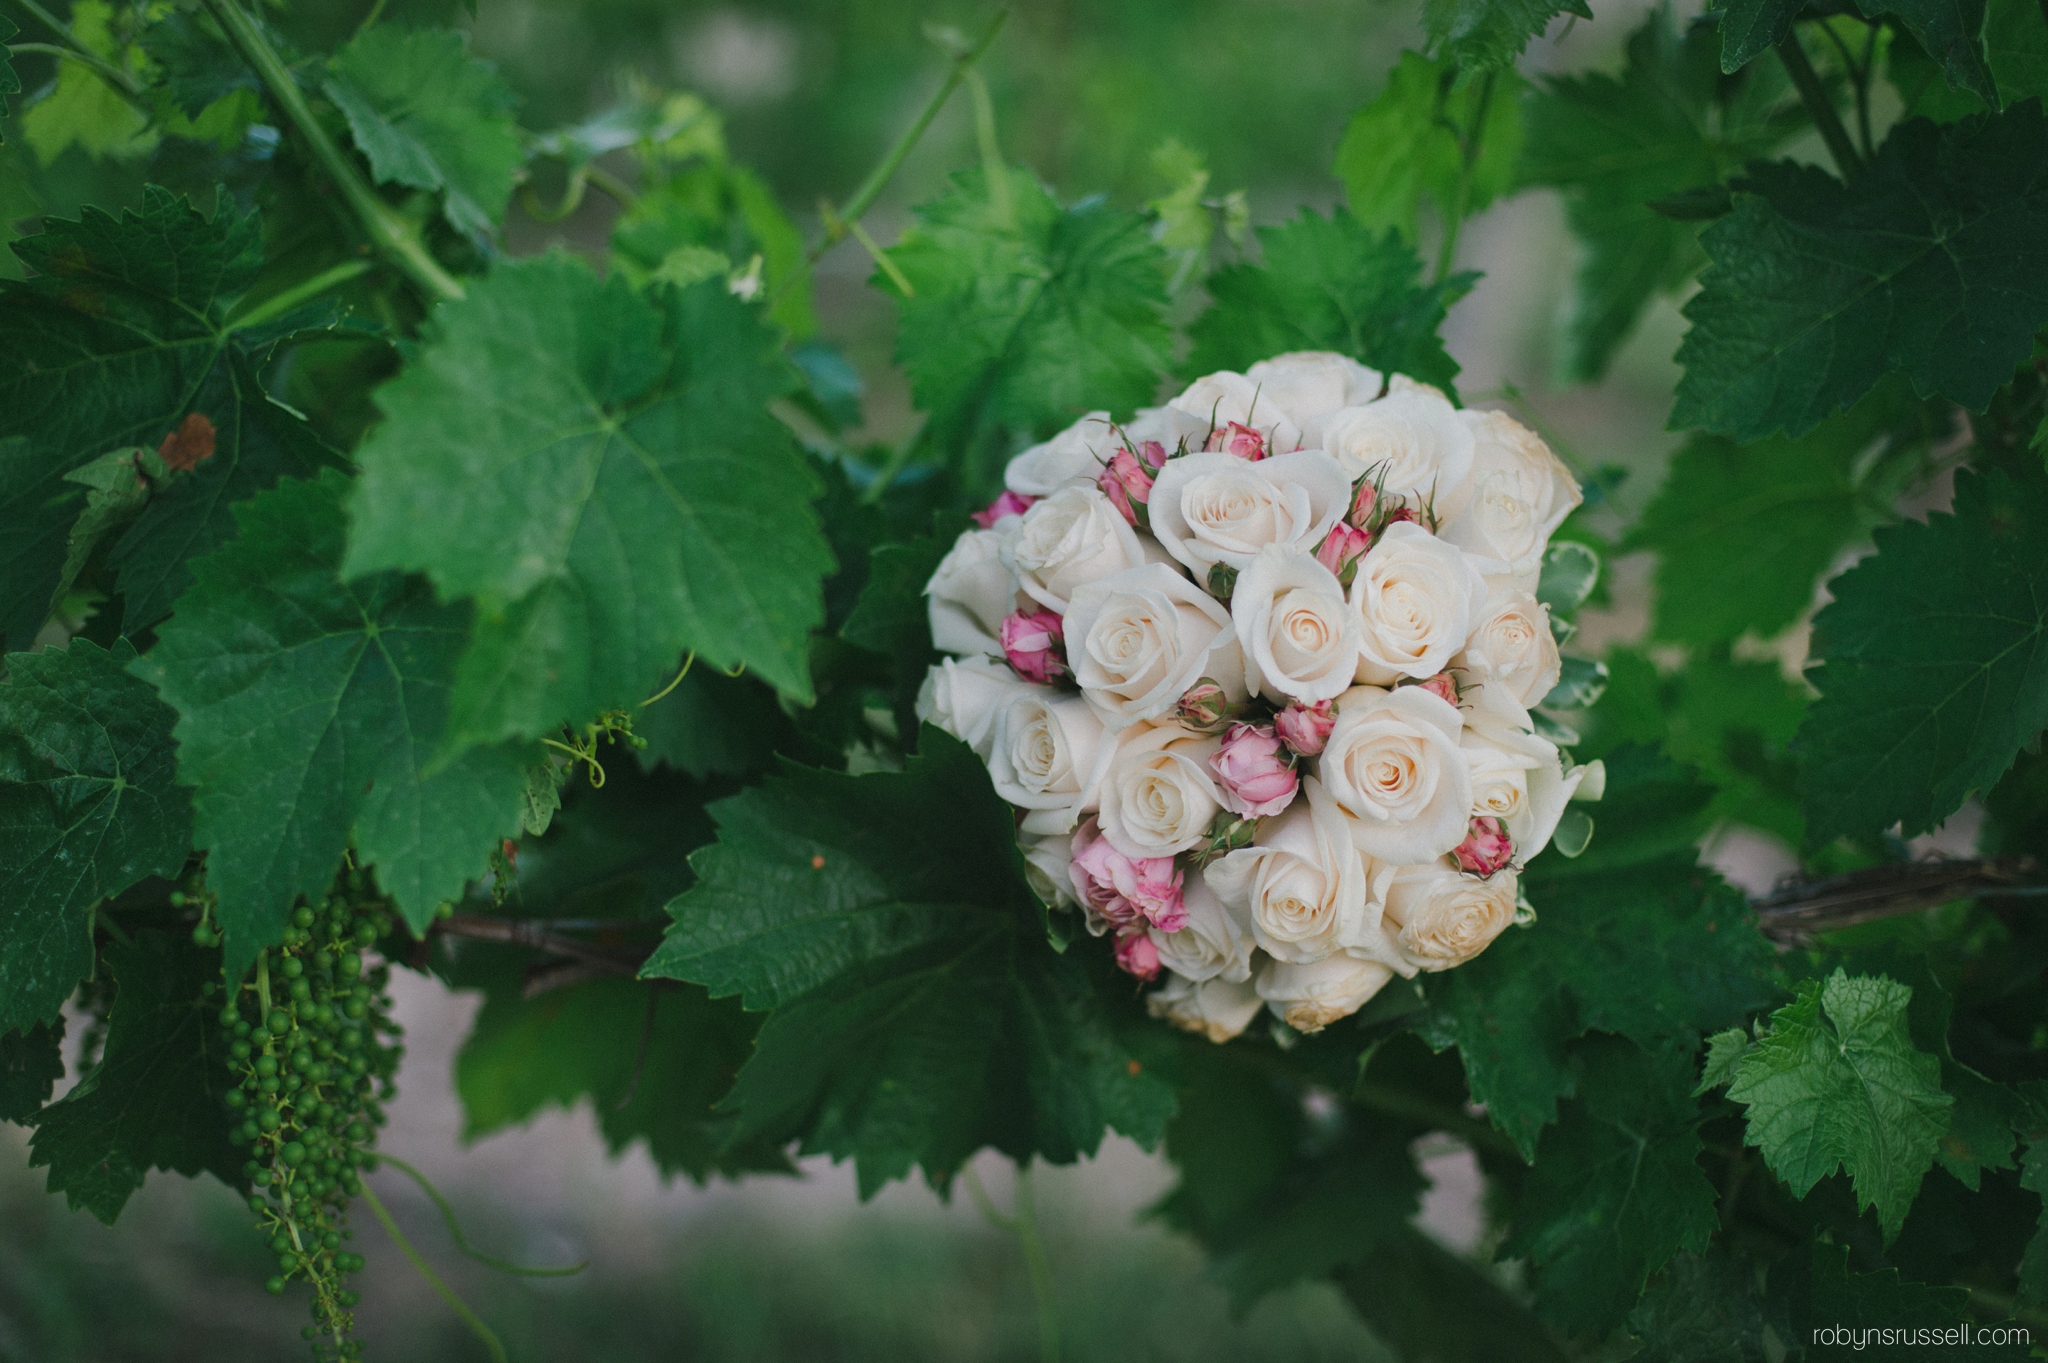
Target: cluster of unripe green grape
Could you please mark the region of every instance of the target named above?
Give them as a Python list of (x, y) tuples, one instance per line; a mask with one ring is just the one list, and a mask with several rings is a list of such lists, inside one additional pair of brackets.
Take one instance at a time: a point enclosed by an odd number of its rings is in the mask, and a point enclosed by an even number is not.
[(366, 968), (362, 953), (393, 929), (392, 918), (358, 871), (349, 871), (323, 903), (298, 907), (280, 945), (265, 952), (220, 1015), (236, 1085), (226, 1093), (231, 1140), (251, 1153), (242, 1170), (254, 1187), (249, 1202), (279, 1266), (265, 1286), (274, 1294), (301, 1280), (311, 1285), (313, 1325), (304, 1329), (318, 1359), (359, 1358), (360, 1343), (349, 1338), (357, 1294), (343, 1286), (345, 1276), (363, 1267), (363, 1258), (348, 1249), (347, 1201), (361, 1192), (360, 1170), (367, 1164), (402, 1051), (389, 1012), (387, 965)]

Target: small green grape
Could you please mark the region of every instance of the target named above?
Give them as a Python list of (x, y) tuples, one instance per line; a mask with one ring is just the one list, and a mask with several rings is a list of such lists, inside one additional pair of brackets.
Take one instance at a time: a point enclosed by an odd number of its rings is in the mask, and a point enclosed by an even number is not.
[(302, 929), (310, 928), (316, 920), (315, 911), (310, 907), (302, 905), (293, 912), (292, 919), (293, 924)]
[(265, 1290), (273, 1295), (280, 1295), (285, 1291), (286, 1283), (284, 1278), (280, 1276), (272, 1276), (265, 1281)]

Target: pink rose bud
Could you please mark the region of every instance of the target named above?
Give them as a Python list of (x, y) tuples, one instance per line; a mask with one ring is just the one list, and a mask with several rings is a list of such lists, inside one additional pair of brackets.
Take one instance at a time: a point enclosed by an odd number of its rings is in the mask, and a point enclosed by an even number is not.
[(1331, 571), (1347, 587), (1355, 575), (1358, 563), (1372, 545), (1372, 533), (1341, 522), (1332, 529), (1315, 553), (1316, 560)]
[(1277, 815), (1291, 803), (1299, 785), (1299, 776), (1293, 768), (1273, 725), (1232, 724), (1210, 764), (1219, 779), (1225, 806), (1245, 819)]
[(1143, 928), (1128, 932), (1120, 932), (1115, 941), (1115, 960), (1119, 968), (1143, 981), (1150, 981), (1159, 975), (1161, 968), (1157, 947)]
[(1463, 871), (1485, 877), (1489, 876), (1511, 864), (1513, 856), (1512, 842), (1500, 819), (1489, 816), (1477, 816), (1470, 820), (1468, 836), (1450, 853)]
[(1383, 527), (1402, 522), (1414, 523), (1434, 533), (1434, 527), (1418, 510), (1402, 505), (1386, 517)]
[(1001, 621), (999, 639), (1007, 660), (1020, 675), (1030, 681), (1048, 683), (1068, 672), (1064, 657), (1063, 618), (1056, 612), (1046, 607), (1034, 607), (1029, 610), (1009, 615)]
[(1170, 717), (1185, 726), (1198, 732), (1213, 733), (1221, 730), (1232, 707), (1228, 696), (1220, 685), (1211, 678), (1203, 677), (1185, 692), (1175, 706)]
[(1097, 479), (1098, 486), (1129, 524), (1138, 528), (1150, 528), (1146, 509), (1155, 476), (1166, 460), (1166, 451), (1159, 441), (1144, 441), (1134, 449), (1127, 444), (1117, 449)]
[(1101, 834), (1098, 821), (1090, 817), (1074, 833), (1069, 876), (1079, 898), (1092, 915), (1121, 930), (1148, 922), (1166, 931), (1176, 931), (1186, 923), (1187, 913), (1182, 896), (1183, 876), (1171, 857), (1134, 859), (1124, 856)]
[(1000, 519), (1012, 515), (1020, 515), (1040, 498), (1020, 494), (1006, 490), (983, 510), (971, 514), (971, 518), (983, 529), (992, 529)]
[(1359, 480), (1347, 521), (1350, 525), (1363, 529), (1368, 527), (1378, 500), (1378, 493), (1369, 477)]
[(1251, 427), (1233, 421), (1211, 434), (1207, 447), (1211, 452), (1224, 452), (1249, 461), (1259, 461), (1268, 457), (1266, 439), (1263, 433)]
[(1305, 705), (1296, 703), (1278, 712), (1275, 717), (1275, 727), (1280, 740), (1300, 756), (1316, 756), (1323, 751), (1335, 723), (1334, 702), (1326, 700)]
[(1449, 671), (1441, 672), (1414, 684), (1442, 699), (1455, 708), (1460, 704), (1460, 693), (1456, 680)]

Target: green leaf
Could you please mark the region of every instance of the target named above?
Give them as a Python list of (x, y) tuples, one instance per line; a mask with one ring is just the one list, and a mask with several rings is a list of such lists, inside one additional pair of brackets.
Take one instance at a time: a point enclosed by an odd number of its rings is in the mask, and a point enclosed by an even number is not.
[(15, 646), (26, 646), (46, 616), (87, 491), (64, 476), (112, 450), (138, 446), (153, 451), (196, 414), (213, 430), (212, 453), (163, 487), (115, 544), (110, 557), (123, 599), (122, 630), (132, 636), (166, 616), (188, 580), (185, 558), (208, 551), (234, 533), (228, 507), (287, 476), (306, 476), (338, 460), (298, 414), (268, 399), (257, 377), (258, 355), (223, 324), (228, 307), (252, 284), (261, 265), (258, 223), (224, 198), (210, 223), (183, 197), (148, 185), (140, 209), (114, 217), (87, 207), (76, 221), (45, 217), (42, 233), (13, 242), (13, 250), (38, 276), (0, 284), (0, 609), (0, 631)]
[(1986, 15), (1986, 0), (1891, 0), (1887, 3), (1873, 4), (1858, 0), (1858, 6), (1869, 19), (1888, 14), (1896, 18), (1925, 52), (1939, 62), (1950, 86), (1968, 89), (1995, 108), (2000, 103), (1991, 71), (1987, 66), (1980, 38)]
[(638, 198), (613, 224), (614, 264), (638, 285), (653, 277), (675, 280), (669, 264), (692, 250), (710, 255), (719, 274), (745, 273), (754, 254), (763, 256), (763, 284), (771, 301), (770, 318), (796, 336), (808, 336), (817, 330), (803, 240), (766, 185), (748, 169), (714, 157), (682, 169)]
[(1594, 17), (1585, 0), (1424, 0), (1423, 20), (1431, 55), (1447, 58), (1469, 72), (1482, 72), (1511, 66), (1532, 37), (1539, 36), (1560, 13), (1590, 20)]
[(1145, 218), (1094, 198), (1064, 209), (1028, 171), (1010, 169), (1011, 220), (1006, 222), (991, 202), (980, 170), (957, 173), (948, 192), (916, 209), (916, 221), (888, 253), (916, 293), (906, 298), (890, 283), (900, 313), (896, 357), (908, 373), (917, 404), (930, 418), (929, 440), (946, 455), (978, 448), (1005, 433), (1048, 434), (1092, 408), (1126, 412), (1150, 400), (1169, 361), (1173, 336), (1163, 313), (1169, 259), (1151, 238)]
[(1911, 989), (1882, 976), (1852, 977), (1839, 967), (1827, 981), (1802, 984), (1796, 1000), (1772, 1014), (1770, 1025), (1740, 1064), (1728, 1096), (1747, 1107), (1747, 1144), (1759, 1147), (1772, 1170), (1801, 1198), (1822, 1178), (1845, 1168), (1853, 1182), (1858, 1210), (1875, 1206), (1887, 1241), (1896, 1236), (1947, 1126), (1954, 1100), (1940, 1090), (1940, 1060), (1914, 1047), (1906, 1022)]
[(1583, 1098), (1563, 1108), (1558, 1125), (1545, 1132), (1500, 1254), (1531, 1259), (1537, 1269), (1537, 1308), (1547, 1319), (1574, 1334), (1604, 1336), (1622, 1323), (1650, 1277), (1681, 1249), (1703, 1252), (1718, 1226), (1716, 1189), (1696, 1163), (1703, 1148), (1698, 1132), (1700, 1112), (1689, 1092), (1690, 1054), (1673, 1048), (1650, 1054), (1617, 1037), (1595, 1037), (1580, 1044), (1575, 1052)]
[[(52, 92), (26, 109), (21, 116), (22, 137), (46, 168), (74, 144), (91, 158), (131, 159), (146, 156), (156, 147), (158, 138), (148, 130), (148, 118), (97, 72), (79, 61), (59, 60)], [(138, 65), (112, 34), (113, 6), (103, 0), (77, 0), (70, 8), (67, 27), (74, 40), (118, 68), (133, 72)]]
[(751, 775), (769, 766), (776, 751), (790, 751), (794, 729), (771, 689), (750, 678), (732, 678), (713, 669), (693, 667), (669, 695), (634, 714), (634, 735), (647, 741), (643, 759), (662, 762), (692, 777)]
[(1701, 1254), (1680, 1251), (1665, 1268), (1663, 1288), (1644, 1297), (1628, 1316), (1628, 1326), (1641, 1347), (1631, 1363), (1765, 1363), (1764, 1316), (1752, 1264), (1717, 1248)]
[(2048, 722), (2048, 490), (2038, 480), (2017, 484), (1998, 471), (1984, 475), (1959, 473), (1953, 511), (1877, 531), (1878, 552), (1829, 584), (1835, 600), (1815, 617), (1811, 680), (1822, 694), (1799, 733), (1800, 781), (1812, 844), (1840, 834), (1883, 831), (1897, 821), (1908, 838), (1937, 825), (1976, 791), (1987, 791)]
[(32, 1125), (37, 1112), (49, 1098), (56, 1081), (62, 1078), (65, 1070), (61, 1049), (64, 1029), (61, 1017), (56, 1024), (38, 1023), (24, 1031), (0, 1033), (0, 1121)]
[(1701, 290), (1683, 309), (1693, 324), (1677, 356), (1684, 367), (1671, 427), (1702, 427), (1748, 442), (1780, 429), (1796, 437), (1862, 396), (1886, 373), (1904, 371), (1921, 397), (1938, 395), (1980, 412), (2031, 350), (2033, 334), (2048, 314), (2048, 118), (2033, 102), (1944, 127), (1916, 119), (1896, 126), (1862, 175), (1846, 186), (1815, 167), (1780, 163), (1753, 166), (1732, 211), (1702, 233), (1712, 264), (1701, 276)]
[(500, 265), (461, 302), (440, 307), (417, 361), (376, 393), (386, 418), (357, 452), (362, 473), (352, 497), (347, 577), (392, 567), (427, 572), (444, 598), (476, 598), (475, 635), (457, 670), (448, 748), (540, 733), (646, 700), (669, 680), (686, 649), (720, 670), (742, 665), (786, 693), (808, 702), (807, 634), (823, 617), (818, 583), (831, 563), (809, 504), (816, 483), (766, 404), (785, 390), (790, 372), (768, 331), (719, 283), (645, 297), (563, 255)]
[(1336, 350), (1386, 373), (1402, 373), (1452, 392), (1458, 368), (1436, 335), (1450, 304), (1467, 291), (1478, 276), (1467, 272), (1424, 286), (1419, 257), (1394, 229), (1375, 235), (1341, 206), (1326, 219), (1307, 209), (1291, 223), (1256, 229), (1264, 256), (1263, 265), (1233, 264), (1213, 273), (1207, 284), (1214, 303), (1188, 330), (1194, 347), (1183, 367), (1194, 374), (1247, 367), (1261, 358), (1294, 350)]
[(497, 841), (520, 830), (526, 769), (541, 757), (532, 745), (501, 744), (437, 764), (451, 682), (470, 613), (465, 606), (437, 604), (425, 581), (391, 572), (340, 582), (346, 480), (331, 472), (315, 482), (283, 484), (237, 508), (239, 538), (193, 566), (193, 583), (150, 653), (132, 665), (177, 709), (178, 779), (194, 788), (196, 842), (208, 851), (208, 885), (217, 897), (230, 977), (238, 977), (259, 950), (277, 940), (299, 895), (320, 896), (351, 845), (417, 931), (431, 921), (439, 903), (460, 898), (466, 879), (481, 875)]
[[(2033, 1356), (2026, 1329), (1998, 1332), (1999, 1323), (1971, 1315), (1972, 1293), (1960, 1286), (1935, 1287), (1903, 1280), (1895, 1267), (1862, 1274), (1849, 1271), (1850, 1247), (1815, 1241), (1808, 1268), (1797, 1251), (1771, 1270), (1771, 1297), (1780, 1299), (1795, 1339), (1812, 1340), (1817, 1329), (1843, 1328), (1842, 1344), (1827, 1352), (1877, 1363), (1973, 1363), (2018, 1363)], [(1971, 1331), (1967, 1342), (1957, 1337), (1959, 1325)], [(1794, 1279), (1797, 1285), (1781, 1290), (1780, 1278)], [(1809, 1359), (1821, 1354), (1819, 1344), (1806, 1350)]]
[(1564, 1363), (1566, 1357), (1534, 1315), (1488, 1274), (1413, 1227), (1406, 1227), (1390, 1241), (1372, 1248), (1356, 1265), (1337, 1275), (1338, 1285), (1365, 1323), (1407, 1363), (1497, 1363), (1506, 1358), (1522, 1363)]
[(1650, 204), (1715, 185), (1746, 162), (1781, 145), (1799, 125), (1737, 83), (1722, 80), (1716, 68), (1713, 29), (1693, 25), (1681, 36), (1668, 10), (1654, 10), (1626, 41), (1627, 63), (1619, 77), (1602, 74), (1551, 78), (1527, 104), (1528, 138), (1520, 169), (1522, 182), (1556, 187), (1567, 194), (1567, 219), (1584, 248), (1571, 327), (1573, 376), (1591, 381), (1601, 375), (1654, 296), (1681, 288), (1703, 261), (1694, 225), (1659, 215)]
[(2028, 1242), (2018, 1269), (2019, 1288), (2018, 1299), (2021, 1305), (2035, 1307), (2048, 1303), (2048, 1138), (2037, 1137), (2028, 1141), (2021, 1163), (2021, 1186), (2041, 1196), (2043, 1204), (2036, 1232)]
[(1556, 615), (1568, 616), (1584, 604), (1593, 593), (1600, 577), (1601, 561), (1599, 554), (1586, 544), (1569, 541), (1556, 541), (1545, 550), (1536, 593), (1538, 600)]
[(171, 729), (177, 715), (144, 684), (122, 670), (137, 655), (125, 638), (107, 651), (81, 638), (64, 649), (8, 656), (8, 682), (0, 687), (0, 1035), (54, 1018), (74, 988), (93, 968), (92, 913), (96, 904), (150, 875), (175, 876), (185, 864), (191, 843), (191, 812), (187, 794), (173, 784)]
[(223, 1097), (231, 1081), (226, 1045), (218, 1025), (218, 994), (209, 1007), (201, 986), (219, 980), (219, 951), (194, 946), (180, 934), (143, 933), (131, 944), (110, 946), (105, 959), (117, 988), (101, 1061), (64, 1098), (40, 1111), (31, 1143), (31, 1167), (49, 1166), (48, 1191), (65, 1193), (72, 1210), (85, 1209), (110, 1226), (151, 1167), (193, 1176), (207, 1170), (233, 1187), (243, 1187), (242, 1156), (229, 1142)]
[(1475, 1100), (1486, 1105), (1490, 1119), (1531, 1158), (1543, 1126), (1556, 1119), (1557, 1103), (1577, 1090), (1567, 1046), (1587, 1030), (1618, 1032), (1650, 1050), (1675, 1042), (1690, 1050), (1701, 1035), (1725, 1028), (1781, 996), (1775, 983), (1774, 951), (1759, 933), (1742, 895), (1693, 862), (1698, 813), (1711, 795), (1663, 760), (1639, 748), (1623, 748), (1605, 758), (1609, 776), (1599, 835), (1577, 861), (1539, 859), (1523, 883), (1538, 916), (1531, 926), (1503, 934), (1478, 959), (1428, 980), (1428, 1008), (1415, 1027), (1433, 1047), (1458, 1046)]
[(1692, 1092), (1695, 1097), (1732, 1083), (1741, 1060), (1750, 1047), (1750, 1037), (1746, 1031), (1738, 1027), (1715, 1034), (1708, 1038), (1708, 1047), (1699, 1082)]
[(934, 533), (905, 543), (882, 545), (870, 555), (868, 578), (855, 607), (841, 628), (841, 637), (858, 646), (889, 657), (894, 665), (896, 722), (905, 734), (916, 731), (915, 701), (929, 667), (939, 656), (932, 643), (924, 586), (968, 523), (957, 514), (938, 518)]
[(459, 32), (408, 29), (388, 24), (364, 29), (334, 55), (323, 90), (346, 117), (354, 142), (367, 158), (377, 182), (442, 193), (445, 217), (459, 231), (488, 237), (500, 220), (526, 156), (512, 112), (517, 100), (488, 63), (469, 57), (467, 37)]
[(644, 972), (703, 983), (718, 997), (741, 993), (748, 1008), (774, 1008), (724, 1109), (739, 1114), (739, 1140), (780, 1144), (801, 1138), (803, 1152), (854, 1158), (864, 1197), (917, 1165), (944, 1183), (977, 1148), (990, 1144), (1015, 1158), (1068, 1162), (1096, 1148), (1107, 1125), (1149, 1146), (1173, 1111), (1173, 1089), (1131, 1051), (1107, 994), (1077, 953), (1061, 956), (1046, 943), (1043, 911), (1023, 880), (1011, 817), (970, 749), (929, 726), (905, 771), (855, 777), (791, 766), (763, 786), (713, 806), (721, 841), (692, 859), (700, 883), (669, 906), (676, 923)]
[(1453, 85), (1459, 70), (1453, 61), (1429, 59), (1411, 51), (1402, 53), (1383, 91), (1354, 115), (1337, 150), (1334, 171), (1344, 187), (1351, 213), (1368, 229), (1398, 228), (1409, 242), (1417, 240), (1419, 204), (1427, 197), (1441, 219), (1451, 214), (1464, 163), (1458, 136), (1476, 126), (1480, 152), (1471, 169), (1463, 211), (1474, 215), (1511, 190), (1523, 141), (1522, 80), (1510, 67), (1500, 72), (1489, 87), (1484, 81)]
[(522, 998), (523, 952), (494, 954), (484, 1002), (456, 1059), (455, 1082), (464, 1109), (464, 1140), (471, 1141), (528, 1120), (545, 1107), (572, 1109), (587, 1098), (609, 1149), (616, 1155), (643, 1138), (656, 1165), (666, 1175), (682, 1174), (699, 1184), (714, 1174), (733, 1176), (752, 1170), (789, 1170), (788, 1161), (775, 1149), (729, 1150), (726, 1141), (734, 1121), (711, 1111), (747, 1057), (758, 1022), (730, 1002), (714, 1002), (701, 990), (604, 979)]
[(1720, 70), (1725, 74), (1732, 74), (1781, 41), (1791, 30), (1793, 23), (1805, 0), (1730, 0), (1723, 9), (1718, 27), (1721, 35)]
[(20, 93), (22, 88), (19, 76), (12, 66), (9, 57), (8, 42), (20, 32), (19, 27), (5, 17), (0, 17), (0, 118), (4, 118), (8, 111), (5, 96)]

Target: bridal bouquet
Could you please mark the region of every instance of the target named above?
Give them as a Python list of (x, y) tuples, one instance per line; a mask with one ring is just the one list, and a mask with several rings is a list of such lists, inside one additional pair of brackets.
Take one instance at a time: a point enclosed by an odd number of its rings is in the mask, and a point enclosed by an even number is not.
[(1518, 869), (1547, 845), (1568, 799), (1597, 799), (1605, 776), (1542, 737), (1530, 712), (1560, 680), (1560, 654), (1536, 589), (1550, 535), (1581, 498), (1575, 480), (1539, 437), (1501, 412), (1460, 411), (1437, 390), (1330, 353), (1297, 353), (1202, 378), (1167, 405), (1120, 423), (1096, 412), (1009, 463), (1005, 491), (949, 551), (926, 587), (934, 645), (951, 656), (928, 673), (918, 713), (973, 747), (1019, 818), (1018, 834), (1034, 889), (1049, 906), (1078, 911), (1130, 975), (1165, 982), (1148, 1000), (1153, 1013), (1221, 1042), (1240, 1033), (1262, 1007), (1306, 1033), (1353, 1013), (1394, 977), (1447, 969), (1471, 959), (1528, 910), (1518, 891)]

